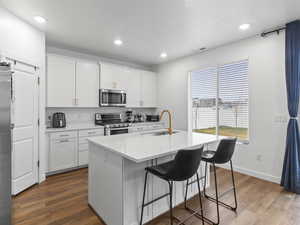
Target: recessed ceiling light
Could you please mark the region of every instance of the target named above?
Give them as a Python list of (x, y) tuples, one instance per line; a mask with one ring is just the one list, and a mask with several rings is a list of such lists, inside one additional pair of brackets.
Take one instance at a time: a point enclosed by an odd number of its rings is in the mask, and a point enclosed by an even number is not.
[(36, 22), (41, 24), (46, 23), (46, 19), (43, 17), (39, 16), (35, 16), (34, 19)]
[(250, 28), (250, 24), (241, 24), (239, 27), (240, 30), (246, 30)]
[(114, 44), (118, 46), (122, 45), (123, 44), (122, 40), (118, 39), (116, 39), (115, 41), (114, 39)]
[(167, 57), (167, 53), (163, 52), (160, 54), (161, 59), (162, 58), (166, 58)]

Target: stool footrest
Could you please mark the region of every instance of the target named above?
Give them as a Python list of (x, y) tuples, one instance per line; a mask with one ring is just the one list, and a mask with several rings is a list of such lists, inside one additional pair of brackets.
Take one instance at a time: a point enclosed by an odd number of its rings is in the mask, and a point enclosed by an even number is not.
[(159, 200), (161, 200), (161, 199), (170, 195), (170, 193), (166, 193), (166, 194), (160, 196), (144, 204), (143, 207), (147, 206)]
[[(233, 211), (236, 211), (237, 208), (235, 207), (233, 207), (219, 200), (218, 203), (224, 207), (229, 209)], [(212, 198), (214, 197), (209, 196), (206, 194), (205, 193), (204, 197), (211, 201), (215, 203), (217, 203), (216, 199)]]
[[(190, 182), (186, 185), (190, 185), (193, 184), (197, 182), (197, 180), (194, 180)], [(203, 176), (198, 179), (201, 180), (205, 179), (205, 176)]]
[[(222, 193), (218, 195), (218, 197), (219, 199), (226, 195), (230, 192), (234, 190), (234, 187), (232, 187)], [(216, 197), (213, 193), (212, 195), (214, 196), (210, 196), (206, 194), (208, 196), (211, 198), (215, 198)]]

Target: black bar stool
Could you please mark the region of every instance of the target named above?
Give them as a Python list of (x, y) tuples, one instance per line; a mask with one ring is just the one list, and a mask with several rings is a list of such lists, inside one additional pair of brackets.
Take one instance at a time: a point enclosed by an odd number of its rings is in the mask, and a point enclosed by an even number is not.
[[(203, 145), (199, 148), (194, 150), (182, 150), (178, 151), (176, 155), (174, 160), (158, 165), (146, 168), (145, 181), (144, 185), (143, 200), (142, 206), (141, 213), (140, 225), (144, 224), (143, 223), (143, 212), (145, 207), (169, 195), (170, 201), (170, 224), (173, 225), (173, 219), (182, 224), (187, 220), (198, 212), (193, 213), (193, 214), (181, 221), (173, 215), (172, 208), (172, 200), (173, 182), (178, 181), (186, 181), (190, 178), (196, 174), (198, 186), (200, 207), (201, 215), (197, 214), (202, 220), (202, 224), (205, 225), (202, 217), (203, 213), (202, 202), (201, 197), (199, 177), (197, 171), (199, 167), (201, 161), (201, 157), (203, 152)], [(163, 195), (145, 204), (145, 196), (147, 183), (147, 179), (148, 173), (150, 173), (168, 182), (169, 186), (169, 193)]]
[[(219, 224), (220, 220), (219, 208), (219, 204), (233, 211), (236, 211), (237, 207), (237, 203), (236, 190), (235, 184), (232, 164), (232, 160), (231, 160), (234, 152), (237, 139), (235, 138), (228, 138), (226, 139), (222, 139), (219, 144), (216, 151), (212, 151), (208, 150), (203, 152), (202, 156), (202, 160), (205, 161), (205, 173), (204, 192), (204, 196), (209, 200), (215, 203), (216, 203), (217, 209), (217, 222), (213, 222), (214, 225), (215, 225)], [(224, 164), (229, 162), (230, 163), (231, 171), (232, 185), (234, 185), (230, 189), (219, 195), (218, 193), (218, 189), (216, 169), (216, 164)], [(215, 185), (215, 198), (212, 197), (206, 194), (206, 189), (207, 167), (207, 163), (211, 163), (213, 165), (213, 169)], [(231, 206), (219, 200), (219, 198), (223, 196), (233, 189), (234, 199), (234, 206)]]

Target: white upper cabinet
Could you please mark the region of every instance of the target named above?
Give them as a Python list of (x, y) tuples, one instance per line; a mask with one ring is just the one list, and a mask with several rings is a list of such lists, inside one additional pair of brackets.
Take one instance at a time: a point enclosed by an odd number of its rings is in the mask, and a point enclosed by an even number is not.
[(141, 107), (157, 107), (157, 77), (156, 73), (148, 71), (141, 71)]
[(98, 107), (99, 80), (99, 63), (86, 62), (79, 60), (62, 56), (56, 55), (48, 54), (47, 59), (47, 107)]
[(48, 55), (47, 58), (47, 107), (73, 107), (75, 104), (75, 60), (68, 58), (60, 56), (54, 55)]
[(81, 61), (77, 61), (76, 64), (76, 103), (78, 107), (98, 107), (99, 105), (99, 65), (94, 63), (85, 62)]
[(101, 67), (100, 86), (102, 89), (106, 89), (125, 90), (127, 95), (127, 107), (157, 107), (157, 75), (153, 72), (140, 70), (126, 67), (109, 63), (101, 63)]
[(124, 76), (124, 72), (125, 68), (122, 66), (117, 65), (109, 63), (105, 63), (101, 62), (101, 70), (100, 83), (100, 87), (103, 89), (124, 90), (126, 85), (126, 81)]
[(127, 96), (127, 107), (140, 107), (141, 101), (140, 90), (141, 92), (141, 80), (140, 71), (135, 69), (129, 69), (129, 68), (125, 71), (124, 75), (125, 79), (125, 89)]

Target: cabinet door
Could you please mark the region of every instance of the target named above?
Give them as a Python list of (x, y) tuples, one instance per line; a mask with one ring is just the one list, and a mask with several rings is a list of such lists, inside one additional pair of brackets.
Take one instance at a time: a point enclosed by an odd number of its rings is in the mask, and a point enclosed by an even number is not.
[(88, 163), (88, 150), (84, 151), (79, 151), (78, 156), (78, 165), (80, 166), (87, 165)]
[(100, 87), (103, 89), (108, 89), (123, 90), (124, 88), (124, 84), (123, 86), (124, 81), (123, 76), (124, 78), (124, 67), (117, 65), (109, 63), (101, 63), (101, 68), (100, 83)]
[(71, 107), (75, 106), (75, 60), (68, 58), (60, 56), (52, 55), (48, 55), (47, 58), (47, 107)]
[(141, 107), (156, 107), (157, 105), (157, 76), (155, 73), (147, 71), (142, 71), (141, 80)]
[(127, 96), (127, 107), (138, 107), (140, 106), (141, 98), (141, 73), (139, 70), (131, 69), (126, 69), (124, 75), (125, 76), (124, 83), (125, 89)]
[(54, 171), (64, 169), (71, 168), (77, 166), (77, 153), (78, 155), (77, 148), (77, 143), (76, 139), (69, 139), (65, 138), (67, 139), (62, 139), (52, 140), (50, 144), (50, 157), (49, 161), (50, 171)]
[(76, 66), (76, 105), (80, 107), (98, 107), (99, 103), (99, 65), (94, 63), (84, 62), (77, 61)]

